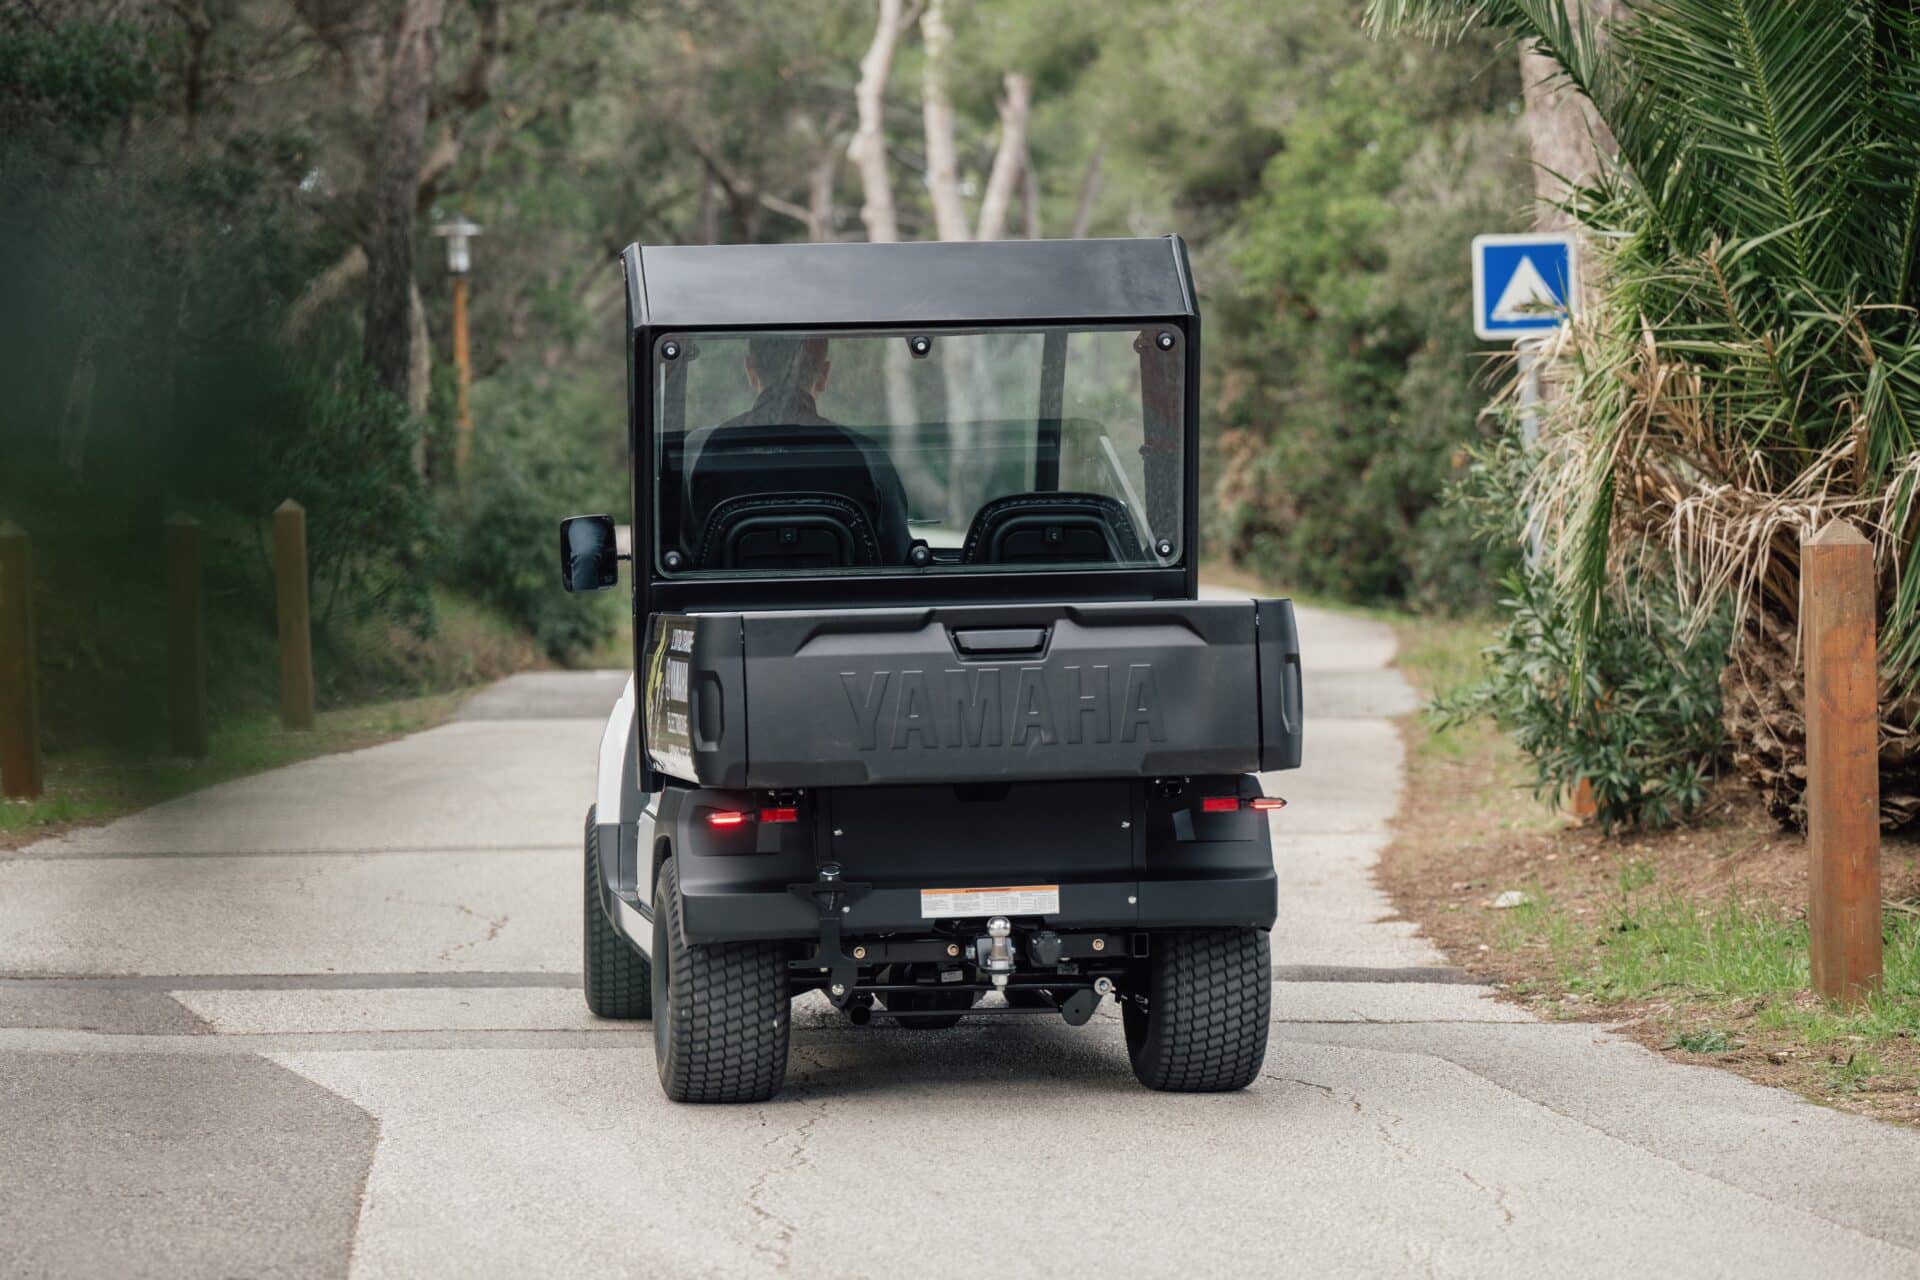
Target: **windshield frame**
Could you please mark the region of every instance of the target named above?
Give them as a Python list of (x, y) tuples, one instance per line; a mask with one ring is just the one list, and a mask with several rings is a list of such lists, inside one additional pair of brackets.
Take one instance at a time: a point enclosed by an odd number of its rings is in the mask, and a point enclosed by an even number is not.
[[(840, 575), (686, 577), (660, 573), (653, 515), (656, 455), (654, 413), (656, 344), (674, 334), (777, 332), (807, 327), (803, 324), (696, 326), (651, 323), (638, 246), (629, 246), (621, 258), (626, 283), (629, 469), (634, 572), (631, 576), (637, 636), (652, 612), (757, 609), (858, 608), (915, 605), (1196, 599), (1199, 585), (1199, 401), (1202, 327), (1189, 287), (1183, 296), (1188, 310), (1164, 313), (1033, 316), (1003, 323), (929, 323), (910, 326), (931, 334), (1000, 328), (1160, 326), (1176, 330), (1184, 352), (1183, 438), (1186, 461), (1181, 499), (1181, 543), (1178, 561), (1166, 566), (933, 573), (909, 570)], [(848, 333), (902, 331), (906, 324), (842, 322), (829, 326)]]

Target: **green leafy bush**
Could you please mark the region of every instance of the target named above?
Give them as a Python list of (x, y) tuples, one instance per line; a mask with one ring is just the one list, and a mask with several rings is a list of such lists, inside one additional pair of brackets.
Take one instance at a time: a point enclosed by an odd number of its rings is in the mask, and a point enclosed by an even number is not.
[(602, 443), (609, 433), (587, 429), (606, 408), (581, 389), (549, 386), (539, 379), (515, 380), (503, 376), (494, 387), (476, 388), (476, 416), (480, 423), (464, 495), (449, 495), (447, 573), (453, 582), (527, 627), (545, 652), (562, 661), (578, 658), (613, 632), (627, 597), (622, 590), (579, 596), (564, 593), (558, 571), (558, 521), (565, 516), (591, 511), (622, 512), (625, 463), (609, 456)]
[(262, 504), (277, 492), (307, 508), (311, 587), (317, 617), (324, 623), (342, 614), (359, 621), (379, 614), (420, 631), (433, 624), (429, 572), (435, 537), (431, 505), (415, 462), (420, 429), (400, 400), (380, 386), (371, 369), (352, 357), (294, 367), (286, 387), (285, 419), (269, 439)]
[(1501, 602), (1509, 624), (1487, 652), (1487, 679), (1436, 702), (1435, 718), (1443, 727), (1488, 712), (1513, 735), (1536, 767), (1536, 793), (1557, 803), (1583, 780), (1590, 782), (1602, 828), (1665, 826), (1688, 817), (1704, 802), (1723, 750), (1719, 680), (1732, 628), (1720, 619), (1689, 640), (1680, 608), (1665, 584), (1643, 579), (1636, 593), (1645, 611), (1606, 613), (1583, 652), (1576, 652), (1572, 611), (1541, 575), (1522, 572), (1508, 578), (1509, 597)]

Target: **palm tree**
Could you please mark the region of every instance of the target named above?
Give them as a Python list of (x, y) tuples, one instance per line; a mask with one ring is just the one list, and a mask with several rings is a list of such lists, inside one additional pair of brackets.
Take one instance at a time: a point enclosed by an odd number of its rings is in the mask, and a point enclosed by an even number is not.
[(1651, 555), (1666, 561), (1698, 622), (1731, 603), (1738, 626), (1723, 683), (1726, 722), (1738, 766), (1761, 787), (1776, 818), (1803, 818), (1804, 728), (1797, 660), (1799, 539), (1838, 515), (1866, 526), (1874, 542), (1881, 589), (1883, 823), (1900, 826), (1920, 815), (1920, 301), (1920, 17), (1909, 0), (1629, 0), (1603, 25), (1558, 0), (1372, 0), (1368, 18), (1377, 30), (1409, 29), (1438, 37), (1483, 24), (1534, 42), (1590, 100), (1618, 147), (1618, 157), (1568, 203), (1591, 239), (1585, 314), (1561, 338), (1556, 369), (1562, 392), (1552, 403), (1530, 486), (1555, 533), (1548, 554), (1557, 589), (1587, 630), (1629, 587), (1627, 567)]

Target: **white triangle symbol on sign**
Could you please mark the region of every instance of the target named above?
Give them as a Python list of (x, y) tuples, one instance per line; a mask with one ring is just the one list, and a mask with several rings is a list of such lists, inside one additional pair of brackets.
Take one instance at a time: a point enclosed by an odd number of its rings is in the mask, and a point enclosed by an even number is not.
[(1520, 322), (1551, 323), (1564, 305), (1539, 271), (1530, 256), (1523, 255), (1491, 310), (1490, 317), (1493, 321), (1507, 323)]

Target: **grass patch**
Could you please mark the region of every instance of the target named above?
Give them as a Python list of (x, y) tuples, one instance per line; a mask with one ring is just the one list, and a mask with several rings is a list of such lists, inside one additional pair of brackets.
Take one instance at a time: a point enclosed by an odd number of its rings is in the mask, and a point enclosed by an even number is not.
[(1482, 653), (1494, 640), (1499, 624), (1485, 618), (1412, 618), (1400, 614), (1389, 619), (1397, 635), (1396, 664), (1425, 700), (1448, 694), (1482, 678)]
[[(495, 610), (453, 590), (435, 588), (436, 627), (425, 637), (380, 618), (316, 626), (314, 641), (319, 714), (315, 731), (287, 732), (278, 724), (278, 649), (270, 631), (255, 627), (220, 627), (210, 662), (221, 678), (210, 681), (210, 754), (201, 761), (165, 755), (165, 711), (160, 699), (125, 709), (121, 733), (99, 733), (103, 716), (84, 716), (78, 708), (57, 708), (43, 735), (46, 795), (32, 802), (0, 801), (0, 847), (13, 847), (80, 825), (107, 821), (203, 787), (323, 754), (369, 746), (443, 722), (470, 689), (517, 671), (550, 665), (528, 635)], [(156, 675), (149, 693), (165, 682)], [(61, 687), (86, 684), (69, 678)]]

